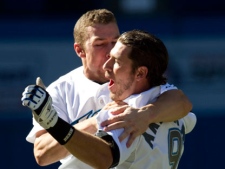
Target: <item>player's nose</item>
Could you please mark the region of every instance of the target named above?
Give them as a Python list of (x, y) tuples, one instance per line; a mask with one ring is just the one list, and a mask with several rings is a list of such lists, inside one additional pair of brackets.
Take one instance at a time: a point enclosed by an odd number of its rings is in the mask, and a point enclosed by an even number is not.
[(103, 70), (108, 71), (112, 71), (113, 65), (113, 61), (112, 57), (109, 56), (111, 55), (107, 55), (108, 60), (104, 63), (103, 68)]

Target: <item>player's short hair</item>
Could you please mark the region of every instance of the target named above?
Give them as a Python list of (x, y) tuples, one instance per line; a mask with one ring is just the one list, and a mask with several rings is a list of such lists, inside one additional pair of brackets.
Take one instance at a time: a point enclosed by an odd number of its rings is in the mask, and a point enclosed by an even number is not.
[(168, 52), (164, 44), (160, 39), (153, 35), (147, 32), (139, 30), (133, 30), (124, 33), (119, 37), (118, 41), (119, 41), (123, 44), (131, 48), (130, 54), (129, 54), (128, 58), (132, 60), (132, 68), (134, 72), (138, 67), (142, 66), (146, 66), (148, 69), (148, 73), (146, 78), (148, 79), (151, 88), (158, 85), (165, 84), (167, 80), (164, 76), (164, 74), (167, 68), (169, 59)]
[(114, 14), (110, 11), (106, 9), (94, 9), (96, 10), (91, 10), (82, 15), (78, 20), (75, 25), (74, 28), (73, 34), (74, 38), (74, 42), (78, 43), (82, 45), (83, 45), (84, 41), (85, 43), (87, 33), (85, 32), (85, 28), (89, 26), (92, 26), (96, 24), (104, 24), (115, 23), (117, 24), (116, 18), (115, 18)]

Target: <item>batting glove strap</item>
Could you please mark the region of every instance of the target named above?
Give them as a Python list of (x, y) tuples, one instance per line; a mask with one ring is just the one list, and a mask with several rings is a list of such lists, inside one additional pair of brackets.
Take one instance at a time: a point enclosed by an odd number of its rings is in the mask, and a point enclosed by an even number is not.
[(51, 97), (47, 97), (49, 98), (47, 99), (42, 103), (45, 103), (44, 106), (39, 108), (39, 109), (32, 111), (34, 115), (35, 120), (40, 124), (43, 128), (48, 129), (51, 127), (55, 127), (54, 126), (58, 120), (58, 115), (53, 106), (50, 105), (52, 104)]
[(57, 123), (54, 125), (55, 126), (48, 129), (46, 129), (58, 142), (62, 145), (66, 144), (71, 138), (73, 135), (75, 131), (75, 128), (73, 126), (66, 122), (62, 119), (59, 116)]

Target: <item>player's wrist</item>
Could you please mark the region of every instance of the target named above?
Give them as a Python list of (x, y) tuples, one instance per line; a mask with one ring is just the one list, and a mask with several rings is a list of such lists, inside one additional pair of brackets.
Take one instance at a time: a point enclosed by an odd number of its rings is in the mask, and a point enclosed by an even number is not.
[(46, 129), (49, 133), (50, 134), (62, 145), (66, 144), (70, 139), (74, 133), (75, 132), (75, 128), (73, 126), (66, 122), (62, 119), (59, 116), (58, 119), (55, 125), (53, 126), (55, 127), (51, 127), (47, 129)]
[(140, 109), (139, 111), (143, 113), (145, 118), (144, 118), (147, 122), (147, 124), (155, 123), (157, 120), (156, 121), (157, 116), (155, 112), (156, 112), (155, 107), (154, 105), (150, 104), (147, 105), (141, 108)]

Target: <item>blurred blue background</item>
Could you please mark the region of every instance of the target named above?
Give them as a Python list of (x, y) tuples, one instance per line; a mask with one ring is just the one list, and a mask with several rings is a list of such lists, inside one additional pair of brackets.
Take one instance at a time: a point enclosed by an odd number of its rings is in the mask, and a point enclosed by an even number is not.
[(225, 90), (224, 86), (225, 78), (225, 0), (203, 1), (185, 0), (181, 1), (177, 0), (97, 0), (76, 0), (72, 1), (66, 0), (62, 1), (56, 0), (0, 0), (0, 121), (1, 135), (0, 144), (2, 148), (2, 153), (0, 154), (1, 166), (0, 168), (11, 169), (23, 168), (28, 169), (37, 169), (41, 168), (52, 169), (56, 169), (60, 163), (44, 167), (40, 167), (36, 163), (33, 156), (33, 145), (27, 142), (25, 138), (32, 126), (32, 119), (30, 111), (21, 106), (21, 94), (26, 86), (35, 82), (37, 76), (41, 76), (46, 85), (48, 85), (62, 75), (82, 64), (73, 49), (73, 28), (76, 21), (87, 10), (99, 8), (106, 8), (112, 11), (116, 15), (121, 33), (128, 30), (135, 29), (140, 29), (148, 31), (154, 34), (163, 40), (168, 49), (170, 56), (170, 62), (167, 74), (169, 78), (169, 82), (174, 84), (184, 91), (193, 103), (193, 111), (197, 116), (198, 120), (195, 129), (191, 133), (186, 136), (185, 150), (180, 162), (179, 169), (197, 169), (202, 168), (207, 169), (223, 167), (224, 137), (223, 125), (225, 122)]

